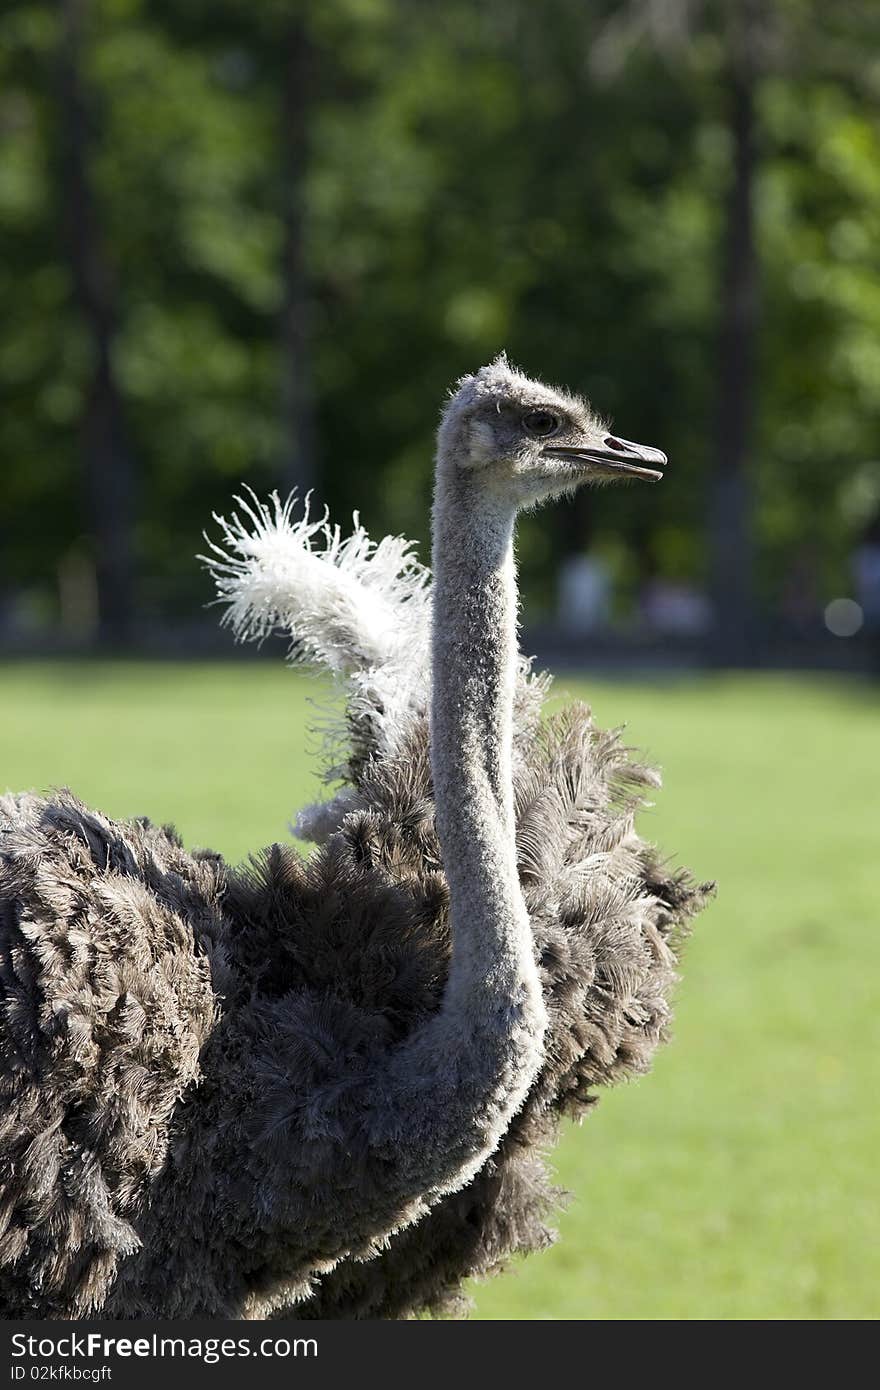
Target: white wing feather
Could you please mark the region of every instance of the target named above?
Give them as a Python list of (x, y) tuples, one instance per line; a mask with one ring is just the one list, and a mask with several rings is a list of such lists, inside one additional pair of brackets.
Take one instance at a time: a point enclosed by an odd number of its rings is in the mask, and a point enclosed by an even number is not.
[[(239, 509), (229, 517), (213, 516), (222, 531), (219, 544), (205, 536), (212, 553), (201, 557), (215, 581), (218, 602), (225, 606), (222, 620), (240, 641), (262, 640), (275, 631), (289, 636), (291, 662), (324, 665), (345, 685), (349, 717), (369, 731), (376, 753), (393, 756), (412, 717), (425, 711), (429, 684), (430, 571), (416, 560), (411, 541), (388, 535), (376, 545), (353, 514), (353, 532), (343, 540), (339, 527), (330, 524), (326, 510), (318, 520), (310, 520), (308, 497), (298, 518), (295, 495), (283, 503), (275, 492), (265, 504), (251, 492), (235, 499)], [(307, 808), (296, 817), (295, 832), (304, 839), (324, 838), (353, 803), (350, 789), (330, 802)], [(329, 776), (345, 775), (337, 765)], [(338, 722), (330, 730), (339, 733)]]

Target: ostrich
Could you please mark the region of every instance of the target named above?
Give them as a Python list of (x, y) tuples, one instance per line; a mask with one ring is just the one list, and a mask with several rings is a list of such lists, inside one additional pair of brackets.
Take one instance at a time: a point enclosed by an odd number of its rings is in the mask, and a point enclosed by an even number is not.
[[(652, 777), (578, 708), (539, 724), (543, 688), (517, 655), (513, 536), (516, 511), (591, 482), (660, 478), (664, 455), (611, 437), (584, 402), (525, 378), (501, 359), (462, 380), (444, 410), (437, 440), (432, 587), (400, 546), (339, 545), (323, 568), (324, 654), (348, 650), (348, 790), (299, 826), (324, 842), (308, 860), (277, 844), (236, 870), (208, 851), (186, 853), (173, 831), (142, 820), (111, 822), (67, 793), (6, 796), (0, 804), (0, 1309), (8, 1317), (399, 1317), (455, 1309), (464, 1277), (494, 1270), (511, 1254), (547, 1243), (546, 1213), (553, 1198), (539, 1157), (561, 1115), (586, 1110), (597, 1087), (645, 1068), (665, 1031), (677, 942), (706, 889), (667, 869), (633, 831), (633, 813)], [(430, 697), (416, 681), (394, 704), (390, 637), (347, 645), (345, 603), (379, 603), (364, 577), (370, 564), (388, 574), (397, 558), (402, 642), (418, 647), (431, 606)], [(254, 560), (241, 527), (215, 569), (242, 630), (254, 619)], [(256, 512), (261, 541), (290, 542), (283, 508), (273, 535)]]

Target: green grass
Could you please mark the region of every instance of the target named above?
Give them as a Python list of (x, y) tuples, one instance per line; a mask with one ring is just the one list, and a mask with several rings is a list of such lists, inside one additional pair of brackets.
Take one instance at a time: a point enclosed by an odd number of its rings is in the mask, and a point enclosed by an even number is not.
[[(568, 1128), (554, 1157), (560, 1181), (573, 1193), (557, 1246), (477, 1290), (478, 1316), (497, 1319), (858, 1319), (880, 1314), (880, 1225), (876, 1169), (880, 1135), (877, 1101), (878, 1011), (877, 770), (880, 765), (880, 722), (875, 689), (832, 680), (737, 676), (656, 683), (562, 682), (570, 692), (591, 697), (600, 721), (630, 723), (630, 737), (666, 767), (666, 785), (642, 829), (719, 887), (719, 899), (702, 917), (686, 954), (674, 1043), (661, 1054), (652, 1077), (608, 1094), (581, 1129)], [(234, 857), (284, 834), (286, 818), (317, 789), (304, 733), (309, 694), (324, 688), (272, 665), (25, 665), (0, 672), (0, 787), (67, 785), (111, 814), (173, 819), (190, 844), (211, 845)]]

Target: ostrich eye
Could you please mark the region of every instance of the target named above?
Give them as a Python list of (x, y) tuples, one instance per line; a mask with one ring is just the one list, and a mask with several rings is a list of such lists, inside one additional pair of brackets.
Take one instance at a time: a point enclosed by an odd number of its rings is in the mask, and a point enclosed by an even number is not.
[(526, 430), (535, 437), (546, 438), (558, 432), (561, 427), (562, 421), (560, 416), (554, 412), (547, 410), (535, 409), (525, 413), (523, 417), (523, 424)]

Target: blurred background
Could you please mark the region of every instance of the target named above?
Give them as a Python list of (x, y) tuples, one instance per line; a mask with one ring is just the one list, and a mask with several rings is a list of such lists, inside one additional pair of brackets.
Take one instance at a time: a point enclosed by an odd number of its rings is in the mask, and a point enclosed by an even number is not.
[(372, 535), (403, 531), (426, 547), (433, 433), (443, 391), (503, 348), (527, 371), (585, 393), (624, 436), (663, 447), (671, 461), (663, 487), (590, 493), (524, 521), (520, 542), (526, 642), (610, 723), (632, 719), (632, 737), (667, 766), (667, 789), (643, 825), (721, 887), (688, 952), (676, 1042), (636, 1094), (615, 1094), (560, 1149), (561, 1178), (576, 1194), (558, 1248), (477, 1294), (480, 1316), (505, 1318), (848, 1318), (876, 1316), (880, 1230), (875, 1177), (877, 1052), (876, 687), (880, 658), (880, 13), (873, 0), (442, 0), (185, 0), (6, 0), (0, 15), (0, 655), (0, 787), (70, 785), (112, 814), (176, 820), (187, 838), (237, 856), (280, 835), (293, 805), (313, 799), (306, 679), (270, 662), (235, 665), (195, 556), (203, 529), (239, 487), (312, 490), (342, 524), (356, 507)]
[(880, 625), (880, 14), (869, 0), (824, 7), (816, 0), (480, 0), (329, 0), (325, 3), (133, 0), (6, 1), (0, 23), (0, 200), (3, 325), (0, 347), (0, 636), (7, 646), (172, 646), (216, 625), (202, 612), (208, 585), (193, 560), (203, 526), (237, 486), (313, 489), (340, 520), (358, 506), (371, 532), (402, 531), (425, 543), (435, 416), (447, 384), (504, 349), (527, 370), (584, 392), (624, 436), (663, 446), (672, 464), (662, 488), (583, 498), (527, 525), (521, 542), (527, 623), (563, 649), (587, 634), (608, 648), (734, 664), (866, 665)]

